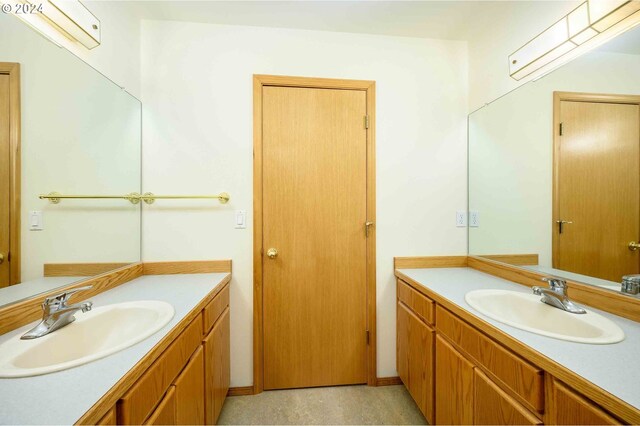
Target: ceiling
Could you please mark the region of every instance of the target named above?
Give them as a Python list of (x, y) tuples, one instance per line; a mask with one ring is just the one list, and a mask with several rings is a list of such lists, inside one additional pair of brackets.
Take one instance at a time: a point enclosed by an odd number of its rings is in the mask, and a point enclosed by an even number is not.
[(526, 1), (387, 1), (310, 1), (299, 0), (291, 1), (127, 1), (127, 8), (132, 8), (142, 19), (184, 21), (202, 23), (271, 27), (326, 31), (373, 34), (456, 40), (468, 40), (476, 31), (489, 29), (497, 13), (502, 17), (508, 17), (510, 13), (519, 14), (540, 6), (540, 0)]

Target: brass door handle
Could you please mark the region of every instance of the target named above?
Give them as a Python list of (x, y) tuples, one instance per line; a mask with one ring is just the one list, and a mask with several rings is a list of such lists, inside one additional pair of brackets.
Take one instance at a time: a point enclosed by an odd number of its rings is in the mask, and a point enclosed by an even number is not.
[(278, 253), (277, 249), (273, 248), (271, 248), (267, 250), (267, 255), (270, 259), (274, 259), (277, 257)]
[(633, 241), (628, 244), (628, 246), (629, 250), (634, 251), (636, 251), (640, 249), (640, 243), (638, 243)]
[(4, 261), (4, 254), (2, 253), (0, 253), (0, 263), (1, 265)]

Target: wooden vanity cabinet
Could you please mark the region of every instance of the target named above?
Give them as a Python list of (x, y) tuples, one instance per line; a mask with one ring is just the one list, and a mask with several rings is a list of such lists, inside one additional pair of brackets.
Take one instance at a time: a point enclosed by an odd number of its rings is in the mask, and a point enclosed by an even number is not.
[(140, 424), (159, 425), (193, 425), (214, 424), (217, 420), (229, 387), (230, 375), (230, 352), (229, 289), (228, 285), (219, 292), (170, 345), (147, 369), (142, 375), (120, 398), (116, 405), (116, 414), (113, 418), (105, 416), (105, 422), (117, 420), (117, 424), (132, 425)]
[(397, 370), (401, 379), (430, 424), (525, 425), (555, 424), (617, 424), (622, 423), (605, 410), (516, 353), (506, 347), (463, 319), (398, 279), (397, 324)]
[(434, 424), (434, 347), (435, 331), (428, 321), (433, 317), (432, 301), (419, 294), (405, 284), (398, 282), (397, 320), (397, 369), (400, 377), (414, 400), (429, 423)]

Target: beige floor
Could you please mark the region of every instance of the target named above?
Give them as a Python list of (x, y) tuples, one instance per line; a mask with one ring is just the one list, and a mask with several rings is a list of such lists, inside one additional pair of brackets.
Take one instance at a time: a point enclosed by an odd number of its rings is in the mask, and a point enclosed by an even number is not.
[(227, 398), (219, 419), (218, 424), (269, 425), (310, 425), (403, 424), (426, 424), (425, 420), (404, 386), (387, 386), (379, 387), (357, 386), (332, 387), (273, 391), (268, 391), (252, 396), (239, 396)]

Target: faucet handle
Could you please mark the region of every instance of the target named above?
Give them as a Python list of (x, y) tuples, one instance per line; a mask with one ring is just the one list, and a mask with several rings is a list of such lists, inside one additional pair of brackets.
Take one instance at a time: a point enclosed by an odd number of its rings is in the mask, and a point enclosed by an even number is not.
[(89, 286), (78, 287), (66, 291), (57, 295), (46, 298), (43, 304), (43, 308), (57, 305), (64, 306), (72, 295), (78, 292), (88, 290), (92, 288), (90, 284)]
[(543, 277), (542, 280), (543, 281), (548, 283), (550, 289), (556, 291), (560, 291), (564, 292), (566, 290), (567, 286), (566, 281), (563, 279), (555, 277)]

